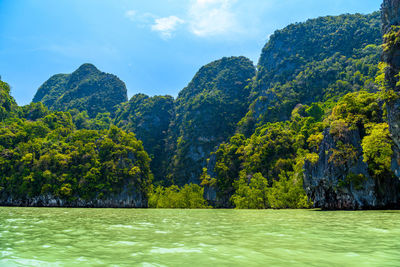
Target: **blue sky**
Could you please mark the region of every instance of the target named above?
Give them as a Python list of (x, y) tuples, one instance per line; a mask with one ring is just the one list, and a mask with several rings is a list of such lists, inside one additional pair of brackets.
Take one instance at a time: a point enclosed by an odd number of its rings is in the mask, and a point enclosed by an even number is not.
[(280, 29), (291, 23), (303, 21), (320, 16), (348, 13), (361, 13), (365, 14), (378, 10), (382, 1), (378, 0), (185, 0), (13, 0), (0, 0), (0, 73), (2, 80), (8, 82), (12, 88), (12, 94), (20, 105), (30, 103), (38, 87), (51, 76), (58, 73), (70, 73), (84, 63), (93, 63), (102, 71), (115, 74), (126, 83), (129, 97), (138, 92), (153, 95), (168, 94), (175, 96), (184, 88), (201, 66), (224, 56), (247, 56), (256, 64), (262, 48), (270, 35), (277, 29)]

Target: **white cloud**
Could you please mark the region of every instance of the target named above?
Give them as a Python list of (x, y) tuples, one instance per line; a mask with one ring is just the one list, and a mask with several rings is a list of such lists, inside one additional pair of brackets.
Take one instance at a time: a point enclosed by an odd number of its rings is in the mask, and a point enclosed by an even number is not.
[(241, 28), (236, 16), (237, 6), (235, 8), (235, 12), (233, 5), (238, 0), (190, 0), (186, 14), (180, 14), (179, 17), (175, 15), (160, 18), (156, 15), (149, 13), (142, 14), (137, 12), (134, 10), (127, 10), (124, 16), (133, 21), (137, 22), (138, 26), (146, 27), (150, 24), (151, 30), (158, 32), (163, 39), (167, 39), (172, 38), (173, 34), (182, 23), (187, 25), (186, 29), (192, 34), (201, 37), (211, 37), (221, 35), (228, 36), (232, 36), (232, 34), (243, 33), (243, 28)]
[(236, 0), (195, 0), (191, 5), (189, 9), (189, 15), (190, 19), (189, 23), (190, 31), (194, 34), (202, 37), (218, 35), (222, 34), (226, 34), (237, 30), (237, 24), (235, 15), (231, 9), (232, 5)]
[(151, 30), (160, 32), (162, 38), (167, 39), (172, 37), (172, 33), (175, 31), (179, 24), (181, 24), (185, 23), (185, 21), (175, 16), (168, 16), (170, 17), (166, 17), (155, 19), (155, 23), (151, 26)]
[(126, 17), (131, 20), (133, 21), (135, 18), (137, 12), (134, 10), (127, 10), (125, 13), (125, 17)]

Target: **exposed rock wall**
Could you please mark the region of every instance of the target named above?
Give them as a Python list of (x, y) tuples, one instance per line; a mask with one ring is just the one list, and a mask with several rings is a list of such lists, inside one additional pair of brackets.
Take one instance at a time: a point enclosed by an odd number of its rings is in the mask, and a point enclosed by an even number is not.
[[(304, 187), (308, 196), (314, 203), (314, 207), (326, 209), (363, 209), (386, 208), (394, 208), (398, 205), (400, 188), (400, 182), (390, 177), (383, 177), (378, 179), (369, 175), (368, 166), (363, 160), (360, 134), (358, 130), (349, 131), (345, 137), (341, 140), (336, 140), (329, 128), (324, 131), (324, 138), (320, 145), (319, 152), (319, 158), (317, 162), (313, 163), (306, 161), (304, 168)], [(353, 149), (352, 152), (334, 155), (335, 151), (341, 151), (339, 147), (341, 142)]]
[(218, 145), (227, 140), (235, 131), (236, 125), (246, 113), (248, 105), (247, 99), (249, 94), (248, 86), (250, 79), (254, 76), (256, 71), (252, 62), (244, 57), (227, 57), (214, 61), (200, 68), (190, 83), (179, 94), (175, 102), (175, 116), (169, 127), (167, 148), (171, 153), (169, 157), (168, 176), (169, 180), (180, 186), (190, 183), (199, 184), (202, 168), (206, 166), (206, 160), (210, 153), (215, 150)]
[[(342, 142), (351, 147), (355, 153), (353, 157), (344, 153), (339, 164), (333, 159), (335, 150), (340, 151), (338, 139), (337, 141), (327, 128), (324, 133), (324, 138), (320, 146), (318, 162), (312, 163), (307, 160), (304, 166), (304, 187), (309, 198), (314, 202), (314, 206), (326, 209), (356, 209), (379, 208), (393, 208), (398, 207), (400, 196), (400, 180), (392, 177), (372, 177), (368, 170), (368, 166), (363, 160), (360, 134), (358, 130), (349, 131)], [(400, 86), (399, 82), (400, 64), (400, 26), (400, 4), (400, 0), (384, 0), (382, 6), (382, 14), (384, 41), (384, 51), (381, 59), (387, 64), (385, 72), (387, 91), (391, 92), (387, 100), (388, 121), (392, 138), (395, 144), (393, 148), (394, 152), (392, 168), (396, 175), (400, 177)]]
[(10, 196), (6, 198), (0, 198), (0, 206), (12, 206), (35, 207), (65, 207), (98, 208), (148, 208), (147, 198), (141, 193), (133, 192), (129, 191), (125, 188), (121, 193), (107, 197), (103, 199), (99, 199), (85, 200), (80, 198), (76, 199), (69, 199), (69, 200), (57, 197), (50, 195), (42, 195), (37, 197), (33, 197), (28, 199), (16, 199)]
[(377, 198), (375, 192), (375, 183), (368, 173), (368, 165), (362, 161), (361, 142), (358, 131), (350, 131), (347, 137), (347, 143), (354, 147), (356, 154), (356, 158), (349, 158), (340, 164), (336, 164), (333, 159), (333, 152), (337, 147), (337, 143), (327, 128), (324, 133), (324, 139), (320, 145), (319, 154), (319, 159), (316, 163), (306, 162), (304, 169), (304, 185), (306, 192), (310, 199), (314, 202), (314, 206), (326, 209), (358, 209), (362, 208), (373, 207), (377, 205)]
[(399, 94), (400, 90), (400, 86), (398, 85), (399, 79), (398, 75), (400, 71), (400, 42), (397, 40), (400, 35), (400, 28), (394, 27), (400, 25), (400, 0), (384, 0), (382, 6), (382, 10), (383, 32), (385, 36), (384, 40), (385, 46), (382, 57), (383, 61), (387, 64), (385, 74), (387, 90), (393, 90), (397, 96), (389, 99), (387, 99), (388, 123), (392, 138), (395, 144), (394, 149), (394, 157), (392, 163), (392, 168), (396, 175), (400, 178), (400, 99)]
[(400, 1), (398, 0), (384, 0), (382, 5), (381, 8), (382, 19), (383, 25), (383, 29), (384, 33), (387, 33), (392, 25), (399, 25), (400, 23)]

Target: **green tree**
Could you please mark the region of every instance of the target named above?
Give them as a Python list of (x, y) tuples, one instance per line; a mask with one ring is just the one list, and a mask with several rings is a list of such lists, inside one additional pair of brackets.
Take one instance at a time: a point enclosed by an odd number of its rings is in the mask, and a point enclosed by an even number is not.
[(387, 123), (381, 123), (379, 124), (375, 124), (369, 125), (367, 132), (368, 135), (363, 138), (362, 143), (364, 162), (368, 163), (369, 168), (375, 177), (386, 173), (390, 172), (391, 160), (393, 153), (392, 147), (394, 142), (390, 138), (390, 134)]

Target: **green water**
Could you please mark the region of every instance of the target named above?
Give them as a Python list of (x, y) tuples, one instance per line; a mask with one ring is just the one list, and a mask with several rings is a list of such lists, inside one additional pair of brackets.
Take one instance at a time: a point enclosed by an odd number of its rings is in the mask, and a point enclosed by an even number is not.
[(324, 212), (308, 210), (251, 211), (245, 210), (173, 210), (117, 209), (73, 209), (51, 208), (18, 208), (0, 207), (0, 266), (159, 266), (396, 266), (400, 266), (400, 211)]

